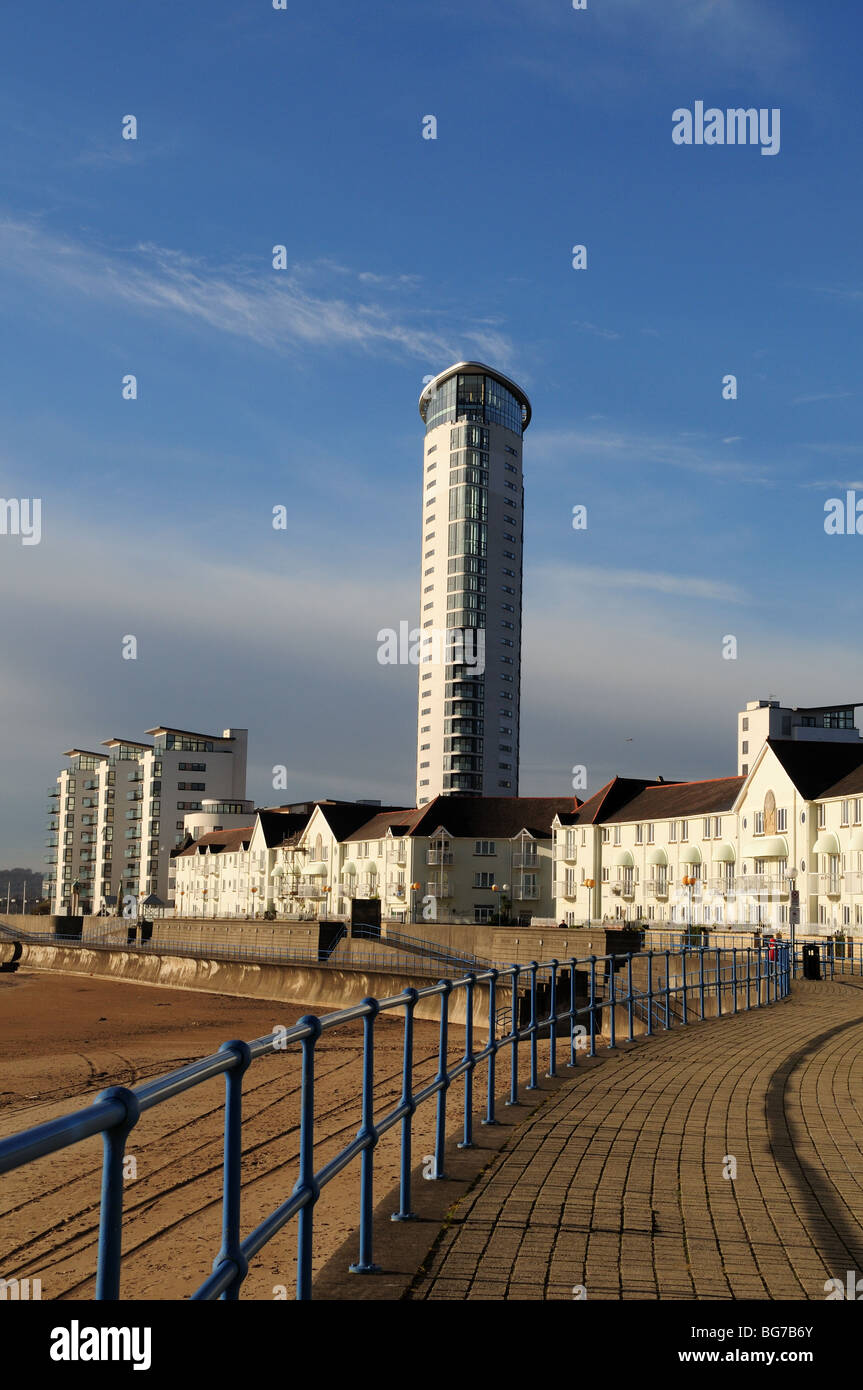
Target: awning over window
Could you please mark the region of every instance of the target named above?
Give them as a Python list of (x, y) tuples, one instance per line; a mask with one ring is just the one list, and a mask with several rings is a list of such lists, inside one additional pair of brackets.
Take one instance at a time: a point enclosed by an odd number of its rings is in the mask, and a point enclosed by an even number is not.
[(746, 854), (753, 859), (762, 859), (769, 858), (786, 859), (788, 855), (788, 848), (786, 839), (780, 835), (761, 839), (751, 842)]
[(680, 862), (683, 864), (698, 864), (702, 863), (702, 857), (700, 849), (696, 846), (685, 846), (680, 853)]
[(634, 867), (634, 859), (630, 850), (616, 850), (614, 857), (614, 864), (619, 867), (626, 867), (630, 868)]
[(840, 852), (837, 837), (833, 832), (822, 832), (817, 839), (813, 848), (813, 852), (828, 855), (838, 855)]
[(357, 871), (357, 867), (355, 861), (346, 861), (343, 867), (343, 872), (347, 874), (355, 874)]
[(668, 866), (668, 857), (665, 849), (660, 847), (653, 847), (648, 850), (646, 858), (647, 864), (651, 865)]
[(714, 862), (727, 863), (732, 863), (736, 862), (736, 853), (733, 846), (726, 841), (713, 847), (712, 858)]
[(323, 861), (313, 861), (307, 865), (306, 870), (308, 874), (315, 876), (326, 875), (329, 866)]

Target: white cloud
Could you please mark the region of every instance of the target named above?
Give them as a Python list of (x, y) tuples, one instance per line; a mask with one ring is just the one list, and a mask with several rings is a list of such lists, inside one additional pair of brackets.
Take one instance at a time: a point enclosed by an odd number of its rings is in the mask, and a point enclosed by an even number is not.
[[(0, 259), (4, 268), (57, 289), (106, 302), (120, 302), (139, 310), (244, 339), (267, 349), (281, 351), (312, 347), (403, 352), (426, 361), (448, 361), (481, 353), (506, 366), (512, 355), (512, 344), (503, 332), (488, 321), (431, 326), (432, 315), (412, 307), (396, 308), (368, 299), (369, 284), (380, 288), (381, 280), (371, 272), (347, 272), (360, 288), (346, 288), (336, 297), (306, 287), (310, 269), (319, 275), (328, 268), (326, 261), (281, 271), (272, 270), (269, 248), (262, 248), (260, 265), (211, 266), (180, 251), (145, 243), (123, 252), (74, 241), (44, 231), (37, 223), (7, 219), (0, 222)], [(409, 295), (413, 290), (413, 276), (387, 277), (390, 290), (397, 281)], [(331, 272), (344, 272), (345, 267), (332, 266)]]

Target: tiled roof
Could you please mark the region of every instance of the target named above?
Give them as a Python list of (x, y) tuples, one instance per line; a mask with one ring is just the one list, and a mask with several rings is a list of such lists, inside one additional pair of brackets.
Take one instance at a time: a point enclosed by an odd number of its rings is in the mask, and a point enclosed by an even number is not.
[(406, 810), (402, 807), (397, 809), (380, 812), (364, 822), (350, 833), (341, 838), (347, 842), (355, 842), (385, 838), (388, 830), (392, 830), (394, 836), (399, 838), (410, 833), (414, 826), (422, 817), (426, 808)]
[(289, 838), (302, 831), (311, 816), (307, 814), (287, 811), (283, 812), (276, 810), (262, 810), (257, 813), (266, 845), (269, 849), (282, 844)]
[(746, 778), (737, 776), (693, 782), (660, 784), (647, 787), (613, 814), (600, 817), (604, 822), (643, 821), (714, 814), (732, 809)]
[(318, 806), (337, 840), (341, 841), (349, 837), (361, 826), (387, 812), (398, 812), (403, 818), (407, 808), (395, 806), (377, 808), (354, 803), (319, 802)]
[(462, 797), (440, 795), (424, 807), (410, 832), (411, 836), (428, 836), (442, 826), (454, 837), (512, 838), (524, 829), (539, 838), (550, 837), (552, 823), (556, 815), (572, 811), (577, 799), (572, 796), (560, 797)]
[(767, 744), (803, 797), (808, 800), (824, 797), (863, 794), (863, 739), (858, 743), (834, 743), (815, 740), (769, 740)]
[(178, 852), (177, 857), (191, 856), (197, 853), (200, 847), (209, 847), (212, 853), (241, 851), (250, 841), (254, 827), (250, 825), (226, 830), (208, 832), (202, 835), (185, 848)]

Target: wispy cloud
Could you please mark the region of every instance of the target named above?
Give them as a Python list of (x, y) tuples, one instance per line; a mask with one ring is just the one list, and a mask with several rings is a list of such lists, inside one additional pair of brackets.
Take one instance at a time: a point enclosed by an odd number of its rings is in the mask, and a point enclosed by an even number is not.
[(544, 461), (550, 466), (565, 465), (574, 460), (589, 460), (598, 465), (616, 464), (621, 467), (635, 465), (677, 469), (706, 476), (724, 477), (766, 486), (774, 486), (776, 480), (765, 471), (763, 465), (715, 454), (711, 443), (694, 434), (681, 432), (668, 438), (609, 429), (602, 431), (567, 430), (553, 431), (531, 430), (531, 456)]
[(632, 590), (640, 593), (647, 591), (686, 598), (694, 598), (736, 604), (748, 602), (749, 598), (745, 591), (733, 584), (690, 575), (673, 574), (662, 572), (598, 566), (548, 566), (540, 567), (538, 582), (547, 584), (551, 575), (571, 590), (573, 586), (581, 585), (608, 590)]
[(847, 399), (851, 397), (854, 393), (846, 391), (842, 392), (828, 392), (805, 395), (797, 397), (792, 400), (792, 405), (797, 405), (815, 403), (832, 400)]
[(620, 339), (622, 335), (617, 331), (601, 327), (592, 323), (584, 321), (574, 321), (573, 325), (578, 331), (591, 334), (609, 340), (616, 340)]
[[(369, 271), (353, 272), (322, 263), (274, 271), (265, 248), (263, 266), (251, 268), (246, 264), (210, 265), (181, 251), (147, 243), (122, 251), (54, 236), (36, 223), (8, 219), (0, 221), (0, 260), (6, 269), (59, 290), (108, 302), (123, 302), (131, 308), (246, 340), (266, 349), (284, 352), (302, 348), (353, 348), (371, 352), (401, 352), (428, 362), (450, 361), (462, 356), (483, 355), (506, 366), (513, 356), (511, 341), (496, 324), (483, 321), (468, 323), (437, 310), (434, 315), (412, 303), (394, 306), (369, 298), (369, 288), (400, 286), (409, 299), (415, 298), (415, 276), (381, 276)], [(319, 281), (328, 269), (343, 271), (346, 277), (337, 295), (309, 288), (311, 270)]]

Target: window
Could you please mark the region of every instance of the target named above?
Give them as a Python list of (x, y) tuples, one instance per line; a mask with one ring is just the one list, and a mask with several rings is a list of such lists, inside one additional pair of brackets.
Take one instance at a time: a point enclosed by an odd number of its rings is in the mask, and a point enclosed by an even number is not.
[(840, 821), (840, 825), (845, 826), (849, 825), (849, 808), (850, 804), (848, 800), (843, 800), (841, 804)]
[(643, 827), (641, 824), (637, 824), (635, 828), (635, 841), (636, 845), (641, 845), (643, 842)]
[(621, 828), (619, 824), (614, 827), (614, 844), (618, 847), (621, 843)]
[(748, 717), (743, 717), (741, 726), (743, 732), (748, 732), (749, 728), (749, 721)]
[(498, 787), (505, 788), (510, 788), (512, 783), (508, 780), (498, 780)]
[(431, 550), (424, 553), (424, 559), (427, 559), (433, 557), (435, 553), (434, 549)]
[(495, 876), (493, 872), (478, 872), (474, 874), (474, 880), (473, 887), (476, 889), (491, 889), (494, 885)]
[(757, 835), (764, 835), (764, 815), (763, 811), (756, 811), (754, 818), (754, 833)]
[(610, 839), (610, 831), (607, 827), (603, 827), (601, 831), (601, 839), (602, 843), (609, 843)]
[(776, 816), (776, 825), (777, 833), (786, 832), (788, 827), (788, 814), (786, 808), (777, 809)]
[(677, 840), (678, 834), (678, 823), (675, 821), (671, 821), (669, 827), (669, 842), (674, 844)]
[(744, 755), (748, 755), (749, 751), (749, 746), (748, 741), (743, 741), (741, 750)]
[(826, 827), (827, 815), (827, 809), (824, 803), (818, 805), (818, 819), (817, 823), (820, 830)]
[(742, 764), (742, 775), (748, 775), (748, 764)]
[(512, 464), (507, 461), (504, 461), (504, 466), (506, 470), (517, 474), (518, 470), (516, 466)]
[(496, 854), (496, 842), (487, 840), (479, 840), (475, 842), (475, 854), (483, 856), (491, 856)]
[(654, 844), (654, 826), (651, 822), (647, 826), (647, 844)]
[(680, 822), (680, 839), (684, 842), (688, 840), (688, 821), (685, 820)]

